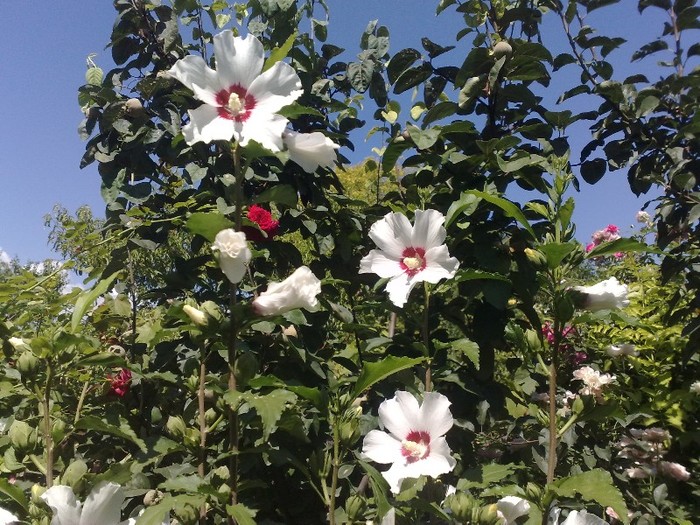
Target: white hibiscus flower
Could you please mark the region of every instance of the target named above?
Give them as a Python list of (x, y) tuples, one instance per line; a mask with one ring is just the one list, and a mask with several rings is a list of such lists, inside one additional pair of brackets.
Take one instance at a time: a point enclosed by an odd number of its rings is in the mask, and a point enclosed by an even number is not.
[(252, 253), (247, 244), (245, 233), (228, 228), (218, 232), (211, 249), (218, 254), (218, 260), (220, 267), (231, 283), (238, 283), (243, 279), (248, 265), (252, 257)]
[(453, 426), (453, 419), (449, 409), (450, 402), (444, 395), (433, 392), (425, 392), (423, 402), (420, 407), (417, 400), (410, 392), (398, 391), (393, 399), (384, 401), (379, 408), (379, 417), (381, 424), (388, 432), (373, 430), (366, 435), (363, 444), (363, 455), (373, 461), (383, 464), (392, 463), (391, 467), (382, 473), (394, 493), (399, 493), (403, 478), (416, 478), (422, 475), (437, 477), (450, 471), (455, 467), (456, 463), (443, 435)]
[(620, 283), (614, 276), (591, 286), (578, 286), (573, 289), (584, 295), (582, 307), (591, 311), (623, 308), (629, 305), (627, 285)]
[(374, 273), (384, 278), (391, 278), (386, 287), (390, 299), (397, 307), (403, 307), (412, 288), (418, 283), (424, 281), (436, 283), (445, 278), (449, 279), (454, 276), (459, 264), (456, 258), (450, 257), (447, 247), (444, 243), (447, 233), (443, 226), (445, 218), (439, 211), (429, 209), (415, 211), (415, 224), (412, 226), (406, 216), (400, 213), (389, 213), (372, 225), (369, 235), (379, 249), (375, 249), (362, 259), (360, 265), (359, 273)]
[(0, 525), (11, 525), (17, 522), (19, 522), (19, 518), (5, 509), (0, 507)]
[(168, 73), (192, 90), (196, 98), (205, 103), (190, 112), (190, 122), (182, 128), (187, 144), (235, 139), (244, 147), (252, 139), (274, 153), (283, 148), (282, 136), (288, 123), (287, 119), (277, 114), (280, 109), (293, 102), (302, 94), (301, 81), (292, 66), (279, 61), (263, 73), (264, 49), (262, 43), (250, 33), (246, 38), (234, 37), (230, 29), (214, 36), (214, 47), (216, 62), (216, 71), (212, 70), (200, 56), (191, 55), (179, 60)]
[(279, 315), (294, 309), (303, 308), (313, 313), (319, 309), (320, 304), (317, 298), (321, 291), (321, 282), (308, 267), (302, 266), (281, 282), (270, 282), (266, 291), (260, 294), (253, 302), (253, 309), (259, 315), (266, 316)]
[(340, 147), (321, 132), (303, 133), (299, 133), (292, 131), (286, 131), (283, 136), (284, 143), (287, 148), (290, 160), (299, 165), (302, 169), (308, 173), (313, 173), (320, 167), (332, 168), (337, 157), (336, 150)]

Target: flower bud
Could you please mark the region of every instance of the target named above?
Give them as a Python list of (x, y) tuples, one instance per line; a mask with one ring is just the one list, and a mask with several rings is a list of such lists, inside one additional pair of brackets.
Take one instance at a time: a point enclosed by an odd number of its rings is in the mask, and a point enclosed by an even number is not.
[(23, 376), (30, 375), (36, 370), (39, 364), (38, 358), (30, 351), (24, 351), (17, 360), (15, 364), (16, 368)]
[(35, 504), (39, 505), (43, 503), (41, 497), (47, 489), (41, 485), (35, 483), (31, 488), (31, 502)]
[(544, 268), (547, 264), (547, 260), (545, 255), (541, 251), (530, 248), (525, 248), (524, 252), (527, 258), (530, 262), (535, 268)]
[(349, 522), (353, 523), (360, 520), (363, 515), (366, 508), (366, 503), (364, 499), (360, 496), (355, 494), (348, 497), (345, 507)]
[(66, 425), (64, 421), (60, 419), (55, 419), (52, 426), (52, 439), (54, 443), (58, 443), (62, 441), (66, 434)]
[(166, 423), (166, 429), (169, 434), (175, 438), (182, 438), (185, 434), (187, 429), (184, 420), (179, 416), (169, 416), (168, 420)]
[(479, 518), (479, 523), (494, 525), (500, 522), (500, 518), (498, 514), (498, 509), (496, 504), (491, 504), (481, 508)]
[(477, 501), (471, 496), (465, 493), (455, 493), (447, 498), (447, 503), (455, 518), (459, 522), (478, 522), (478, 516), (476, 520), (472, 520), (472, 511), (476, 511), (477, 515), (478, 515), (480, 509)]
[(501, 57), (506, 56), (506, 58), (510, 58), (512, 56), (513, 52), (512, 46), (506, 41), (500, 41), (494, 46), (493, 51), (493, 55), (496, 60), (500, 59)]
[(208, 320), (206, 314), (200, 310), (189, 305), (185, 304), (183, 307), (183, 312), (191, 319), (193, 323), (199, 326), (205, 326), (208, 324)]

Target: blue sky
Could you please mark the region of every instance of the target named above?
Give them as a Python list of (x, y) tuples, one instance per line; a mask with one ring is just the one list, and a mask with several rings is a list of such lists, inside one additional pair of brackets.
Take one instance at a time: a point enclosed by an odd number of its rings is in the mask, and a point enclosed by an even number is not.
[[(82, 117), (77, 101), (77, 88), (84, 83), (85, 61), (89, 54), (96, 53), (95, 62), (107, 71), (112, 66), (110, 50), (105, 48), (115, 16), (111, 2), (101, 1), (88, 4), (81, 2), (49, 2), (34, 10), (24, 2), (6, 2), (3, 6), (4, 26), (0, 36), (0, 88), (3, 104), (0, 132), (0, 252), (27, 261), (54, 257), (47, 243), (48, 232), (42, 218), (58, 203), (73, 211), (82, 204), (90, 204), (96, 215), (103, 216), (103, 204), (99, 192), (100, 180), (94, 165), (80, 171), (78, 166), (85, 147), (76, 131)], [(461, 25), (451, 10), (435, 18), (433, 0), (327, 0), (331, 10), (328, 41), (352, 51), (357, 50), (360, 36), (369, 20), (377, 19), (391, 31), (391, 54), (406, 47), (420, 48), (420, 38), (425, 35), (442, 45), (452, 44)], [(624, 230), (633, 223), (635, 213), (647, 199), (636, 199), (628, 189), (624, 172), (614, 172), (592, 187), (582, 182), (582, 192), (576, 196), (577, 206), (574, 217), (580, 240), (586, 241), (592, 232), (613, 222)], [(623, 0), (627, 8), (602, 9), (591, 15), (589, 23), (605, 34), (616, 36), (619, 30), (630, 42), (610, 56), (616, 67), (615, 78), (623, 78), (640, 67), (630, 63), (631, 52), (657, 36), (660, 27), (657, 14), (650, 9), (639, 17), (632, 1)], [(354, 138), (356, 153), (343, 152), (354, 161), (370, 155), (373, 144), (365, 144), (361, 135)], [(467, 37), (458, 43), (458, 48), (445, 57), (458, 64), (469, 50), (471, 39)], [(553, 52), (564, 51), (566, 45), (558, 29), (545, 43)], [(580, 126), (573, 142), (580, 147), (588, 141), (588, 130)], [(580, 73), (570, 65), (568, 71), (574, 84)], [(654, 61), (647, 61), (644, 66), (654, 68)], [(560, 91), (555, 87), (552, 95), (555, 99)]]

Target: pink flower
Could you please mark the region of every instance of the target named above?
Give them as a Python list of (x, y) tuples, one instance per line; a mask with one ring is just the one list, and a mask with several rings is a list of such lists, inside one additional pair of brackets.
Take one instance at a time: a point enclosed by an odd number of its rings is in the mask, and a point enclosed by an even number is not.
[(659, 470), (662, 474), (672, 478), (679, 481), (686, 481), (690, 478), (690, 474), (687, 469), (683, 465), (673, 462), (661, 461), (658, 465)]
[(590, 395), (595, 397), (598, 402), (603, 400), (602, 395), (603, 389), (606, 385), (616, 382), (616, 376), (608, 374), (602, 374), (588, 366), (585, 366), (573, 372), (574, 378), (582, 381), (585, 385), (578, 391), (582, 395)]
[(585, 252), (590, 252), (592, 249), (596, 247), (596, 244), (594, 242), (590, 242), (592, 243), (587, 244), (585, 250), (587, 251)]
[(606, 227), (605, 231), (611, 235), (616, 235), (619, 233), (619, 229), (616, 225), (610, 224)]
[(110, 389), (107, 395), (115, 395), (119, 397), (124, 397), (128, 393), (132, 379), (132, 374), (130, 370), (126, 368), (122, 368), (122, 370), (114, 377), (107, 375), (110, 382)]

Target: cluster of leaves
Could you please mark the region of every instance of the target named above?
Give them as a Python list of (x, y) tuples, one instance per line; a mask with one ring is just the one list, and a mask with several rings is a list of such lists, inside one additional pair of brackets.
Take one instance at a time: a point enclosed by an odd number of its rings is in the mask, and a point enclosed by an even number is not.
[[(518, 495), (532, 503), (528, 523), (541, 523), (551, 507), (586, 505), (600, 514), (609, 506), (628, 523), (626, 503), (644, 523), (686, 522), (697, 513), (697, 483), (644, 487), (625, 477), (613, 443), (632, 425), (673, 427), (675, 456), (697, 445), (697, 399), (687, 389), (697, 370), (697, 242), (696, 75), (683, 71), (696, 46), (682, 53), (679, 36), (694, 25), (695, 2), (639, 2), (667, 9), (673, 18), (666, 35), (677, 43), (673, 74), (654, 86), (637, 88), (646, 78), (614, 82), (612, 65), (604, 60), (622, 42), (592, 33), (582, 15), (609, 2), (439, 1), (437, 14), (461, 17), (465, 24), (452, 46), (421, 39), (421, 49), (408, 48), (389, 55), (389, 30), (372, 21), (360, 37), (357, 59), (343, 62), (344, 49), (325, 43), (329, 12), (324, 0), (252, 0), (247, 3), (115, 0), (116, 20), (110, 42), (115, 68), (106, 74), (91, 61), (78, 99), (86, 115), (80, 129), (87, 143), (82, 165), (97, 164), (107, 208), (104, 222), (81, 209), (75, 217), (58, 208), (49, 220), (54, 246), (97, 285), (84, 292), (43, 294), (47, 283), (18, 270), (2, 286), (4, 374), (0, 382), (1, 468), (14, 482), (0, 481), (1, 503), (41, 523), (50, 513), (38, 497), (40, 486), (60, 482), (80, 492), (104, 479), (126, 485), (130, 498), (126, 511), (144, 524), (160, 523), (166, 511), (183, 523), (361, 523), (382, 518), (394, 506), (402, 523), (495, 523), (498, 519), (490, 505), (503, 495)], [(257, 36), (269, 52), (266, 66), (286, 58), (301, 78), (303, 96), (281, 111), (297, 132), (322, 131), (343, 147), (354, 148), (347, 135), (363, 125), (358, 108), (366, 95), (376, 103), (376, 127), (388, 140), (378, 159), (345, 173), (322, 169), (310, 175), (285, 157), (250, 146), (241, 153), (226, 142), (187, 145), (180, 131), (196, 98), (166, 72), (188, 53), (210, 60), (213, 34), (224, 27)], [(565, 128), (587, 118), (593, 121), (594, 140), (584, 149), (578, 171), (586, 182), (597, 183), (604, 171), (629, 165), (632, 188), (639, 193), (659, 184), (666, 192), (659, 204), (659, 246), (668, 249), (659, 277), (657, 256), (629, 256), (615, 265), (581, 264), (620, 251), (646, 251), (642, 240), (620, 239), (586, 254), (574, 237), (572, 188), (578, 187)], [(432, 386), (450, 399), (456, 424), (447, 437), (459, 465), (441, 480), (407, 479), (400, 494), (391, 496), (380, 472), (360, 456), (362, 435), (377, 425), (376, 407), (397, 390), (419, 391)], [(403, 310), (389, 303), (374, 276), (358, 275), (359, 259), (372, 248), (368, 227), (389, 211), (406, 212), (435, 207), (446, 215), (447, 245), (461, 265), (453, 280), (414, 292)], [(233, 226), (253, 203), (267, 207), (281, 223), (278, 237), (254, 241), (249, 274), (237, 289), (230, 287), (211, 255), (210, 244), (219, 230)], [(312, 313), (294, 311), (262, 320), (249, 304), (269, 281), (280, 280), (304, 263), (323, 279), (322, 310)], [(600, 279), (615, 274), (639, 294), (627, 313), (579, 315), (571, 279)], [(575, 65), (582, 69), (583, 83), (562, 96), (595, 95), (605, 100), (598, 110), (576, 115), (543, 107), (542, 93), (560, 68)], [(573, 347), (586, 352), (598, 369), (616, 373), (619, 385), (602, 405), (590, 396), (578, 397), (568, 406), (567, 390), (578, 391), (566, 353)], [(561, 22), (572, 51), (554, 56), (539, 39), (542, 23)], [(621, 363), (600, 353), (606, 344), (636, 343), (642, 355)], [(127, 367), (134, 378), (123, 398), (109, 390), (113, 377)], [(537, 196), (521, 205), (507, 198), (513, 184)], [(560, 401), (540, 405), (532, 396), (548, 390)], [(189, 318), (186, 307), (200, 306), (207, 325)], [(417, 97), (402, 114), (403, 93), (413, 90)], [(543, 323), (552, 323), (553, 343), (542, 338)], [(567, 324), (577, 325), (570, 346), (563, 337)], [(659, 43), (644, 47), (635, 57), (664, 49)], [(676, 267), (684, 272), (684, 281), (668, 279)], [(447, 484), (455, 485), (458, 493), (445, 500)], [(297, 32), (308, 18), (313, 33)], [(601, 146), (606, 158), (588, 159)]]

